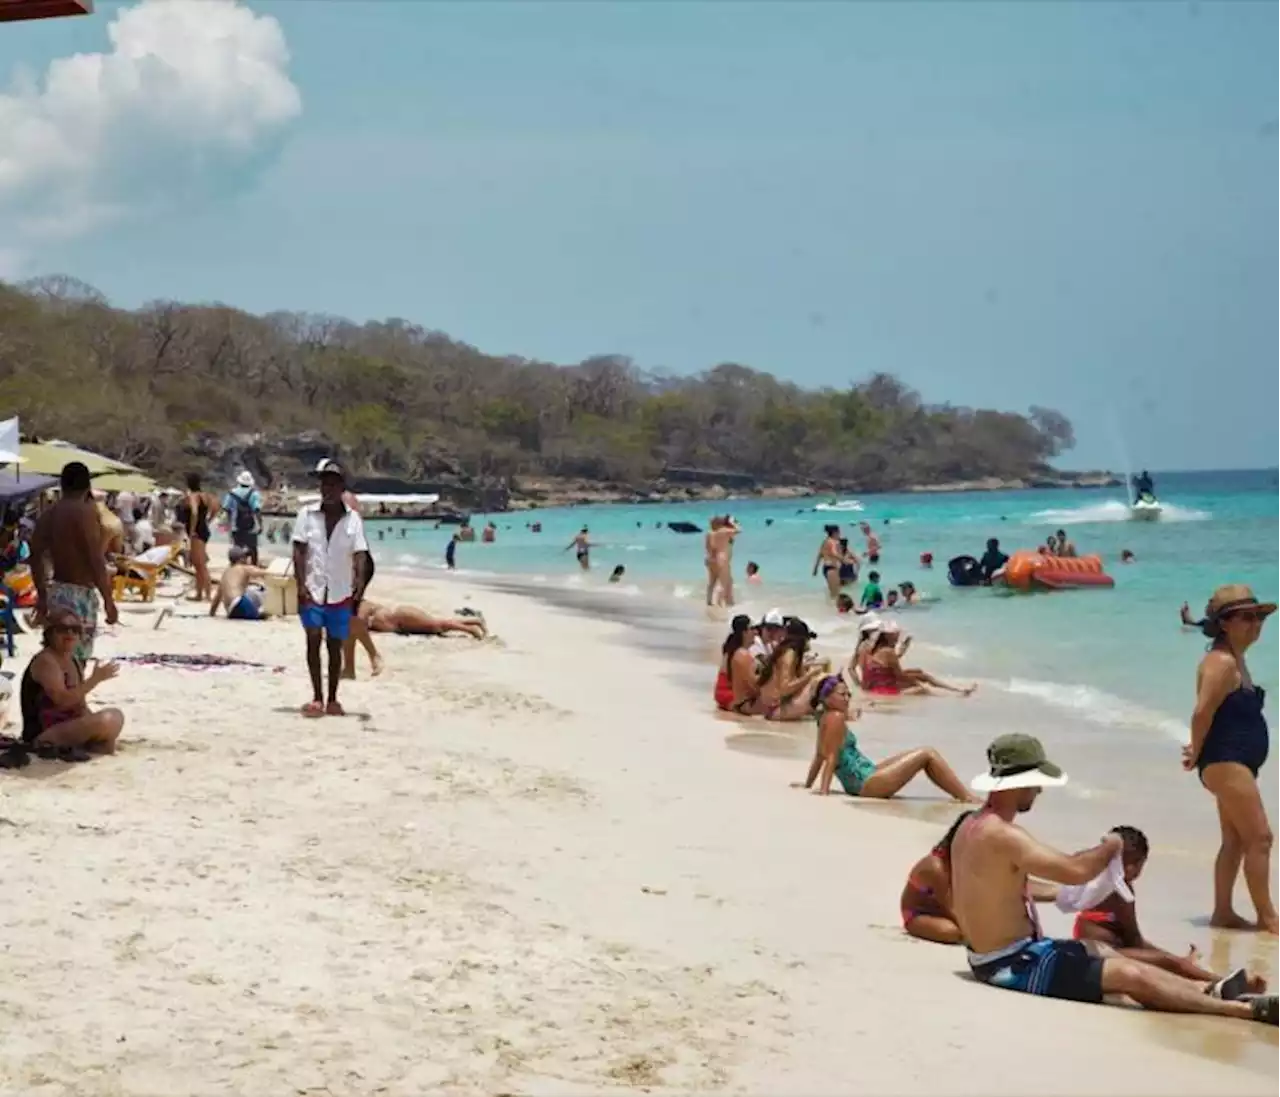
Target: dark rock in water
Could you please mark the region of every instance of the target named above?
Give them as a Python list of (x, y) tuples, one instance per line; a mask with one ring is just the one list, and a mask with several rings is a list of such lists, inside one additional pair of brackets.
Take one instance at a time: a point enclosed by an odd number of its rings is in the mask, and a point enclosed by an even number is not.
[(669, 529), (675, 532), (685, 534), (699, 533), (702, 532), (701, 527), (694, 523), (683, 521), (675, 521), (667, 523)]

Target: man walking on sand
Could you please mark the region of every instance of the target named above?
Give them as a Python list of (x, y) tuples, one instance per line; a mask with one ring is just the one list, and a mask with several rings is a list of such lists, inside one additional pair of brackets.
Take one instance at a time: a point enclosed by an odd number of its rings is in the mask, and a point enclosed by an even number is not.
[(238, 474), (236, 486), (223, 497), (221, 505), (228, 517), (233, 545), (245, 549), (247, 562), (255, 567), (260, 566), (259, 551), (259, 537), (261, 530), (261, 519), (262, 501), (251, 473), (245, 469)]
[(1112, 870), (1122, 879), (1122, 836), (1112, 833), (1091, 849), (1068, 855), (1041, 844), (1013, 821), (1032, 808), (1042, 788), (1065, 785), (1067, 775), (1047, 758), (1040, 742), (1029, 735), (1011, 734), (998, 737), (988, 748), (989, 772), (973, 779), (972, 788), (989, 795), (984, 807), (963, 821), (952, 844), (951, 863), (953, 908), (968, 948), (968, 963), (976, 981), (1029, 994), (1097, 1004), (1107, 995), (1124, 995), (1152, 1011), (1214, 1015), (1277, 1025), (1277, 996), (1271, 995), (1224, 1000), (1222, 981), (1207, 986), (1138, 960), (1124, 957), (1101, 942), (1051, 939), (1043, 936), (1030, 896), (1028, 876), (1068, 885), (1083, 885)]
[[(307, 660), (314, 697), (302, 710), (304, 716), (345, 715), (336, 697), (343, 667), (343, 645), (350, 632), (353, 606), (363, 595), (369, 552), (361, 516), (344, 502), (345, 475), (339, 463), (325, 458), (317, 465), (321, 497), (319, 502), (303, 506), (295, 520), (292, 537), (294, 572), (297, 580), (299, 613), (306, 634)], [(327, 647), (328, 677), (327, 702), (322, 689), (321, 641)]]
[[(97, 627), (100, 595), (107, 625), (114, 625), (118, 618), (104, 556), (102, 527), (97, 507), (91, 496), (91, 481), (88, 468), (82, 462), (71, 462), (63, 466), (60, 477), (61, 499), (42, 513), (35, 526), (30, 543), (31, 572), (37, 596), (36, 619), (44, 622), (54, 610), (66, 610), (80, 621), (82, 630), (72, 656), (81, 667), (93, 656), (93, 644)], [(47, 572), (46, 556), (51, 567)]]

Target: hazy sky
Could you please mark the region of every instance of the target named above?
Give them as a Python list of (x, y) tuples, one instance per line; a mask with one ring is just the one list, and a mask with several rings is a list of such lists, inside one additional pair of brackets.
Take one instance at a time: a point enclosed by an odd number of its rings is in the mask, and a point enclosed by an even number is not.
[(259, 2), (144, 2), (100, 5), (92, 18), (0, 27), (0, 132), (0, 272), (12, 277), (57, 270), (80, 276), (128, 307), (160, 297), (415, 320), (491, 351), (568, 362), (606, 351), (630, 354), (641, 366), (685, 373), (736, 360), (808, 385), (840, 385), (881, 368), (898, 374), (929, 399), (1020, 410), (1038, 402), (1070, 415), (1080, 443), (1065, 465), (1122, 467), (1126, 455), (1153, 468), (1275, 466), (1277, 455), (1277, 5), (1273, 3), (625, 3)]

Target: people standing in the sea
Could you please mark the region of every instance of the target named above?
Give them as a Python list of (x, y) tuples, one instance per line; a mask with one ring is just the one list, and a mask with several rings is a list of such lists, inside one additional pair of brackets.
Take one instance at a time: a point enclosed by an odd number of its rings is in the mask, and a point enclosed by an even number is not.
[(98, 621), (100, 596), (106, 625), (116, 625), (118, 615), (102, 549), (102, 530), (96, 506), (90, 496), (91, 480), (87, 466), (78, 461), (65, 464), (60, 473), (60, 499), (42, 512), (34, 528), (30, 543), (30, 567), (36, 594), (36, 622), (44, 622), (54, 610), (63, 610), (75, 617), (80, 626), (72, 652), (82, 667), (92, 656)]
[(587, 526), (583, 526), (564, 551), (573, 550), (581, 571), (590, 571), (590, 551), (593, 546), (589, 539), (589, 531)]
[[(1214, 898), (1211, 924), (1222, 928), (1259, 929), (1272, 934), (1280, 933), (1280, 924), (1270, 890), (1273, 831), (1256, 780), (1269, 752), (1269, 732), (1264, 712), (1264, 690), (1254, 684), (1245, 660), (1246, 651), (1260, 638), (1264, 622), (1276, 609), (1276, 603), (1260, 603), (1247, 585), (1230, 583), (1215, 590), (1206, 607), (1204, 632), (1213, 643), (1197, 670), (1195, 706), (1191, 720), (1190, 741), (1183, 751), (1183, 768), (1198, 771), (1201, 784), (1216, 798), (1222, 841), (1214, 866)], [(1234, 885), (1242, 868), (1258, 922), (1252, 924), (1235, 912), (1233, 905)]]
[(460, 542), (460, 536), (456, 532), (451, 535), (446, 547), (445, 556), (446, 566), (448, 570), (456, 570), (456, 557), (457, 547)]
[(212, 587), (208, 564), (208, 543), (211, 538), (210, 518), (218, 509), (218, 501), (202, 490), (201, 477), (194, 472), (186, 477), (187, 491), (185, 502), (186, 526), (191, 564), (195, 575), (195, 585), (190, 600), (200, 602), (211, 597)]
[[(314, 697), (302, 710), (304, 716), (345, 715), (338, 701), (338, 687), (343, 668), (343, 643), (350, 633), (352, 606), (363, 594), (364, 559), (368, 552), (362, 517), (343, 502), (345, 479), (341, 466), (336, 461), (325, 459), (317, 467), (321, 499), (316, 503), (304, 505), (297, 515), (292, 533), (294, 573), (298, 578), (299, 615), (306, 634), (307, 661)], [(325, 698), (321, 658), (321, 645), (328, 649), (328, 690)]]
[(481, 539), (483, 543), (494, 543), (496, 540), (497, 526), (490, 520), (483, 529)]
[(847, 538), (842, 538), (838, 541), (841, 552), (841, 559), (839, 573), (839, 579), (841, 587), (856, 583), (859, 573), (859, 559), (856, 553), (850, 550)]
[(856, 736), (848, 725), (859, 717), (857, 709), (850, 709), (850, 690), (841, 675), (827, 675), (817, 684), (811, 704), (817, 723), (815, 751), (805, 782), (792, 785), (810, 790), (817, 781), (819, 795), (829, 795), (833, 777), (849, 795), (875, 799), (891, 799), (921, 772), (937, 787), (959, 802), (978, 802), (938, 751), (931, 747), (913, 748), (876, 763), (860, 751)]
[(714, 537), (719, 531), (722, 519), (718, 516), (713, 516), (709, 522), (708, 529), (704, 536), (704, 565), (707, 577), (705, 601), (707, 606), (715, 605), (719, 587), (719, 570), (720, 566), (715, 549)]
[(222, 510), (227, 514), (231, 532), (232, 543), (246, 550), (247, 562), (255, 567), (259, 565), (259, 538), (262, 522), (261, 516), (262, 500), (251, 473), (243, 469), (237, 476), (236, 485), (226, 493), (221, 502)]
[(732, 567), (732, 545), (740, 529), (729, 515), (713, 517), (705, 540), (706, 564), (708, 575), (707, 604), (730, 606), (734, 605)]
[(986, 543), (986, 549), (979, 563), (979, 568), (983, 582), (990, 584), (993, 577), (1005, 567), (1009, 558), (1000, 548), (999, 540), (995, 538), (989, 538)]
[(869, 563), (874, 564), (879, 563), (881, 548), (881, 541), (868, 522), (863, 521), (858, 524), (864, 536), (866, 544), (865, 554)]
[(837, 598), (840, 592), (840, 568), (842, 561), (842, 552), (840, 544), (840, 528), (836, 525), (826, 525), (824, 529), (825, 537), (818, 550), (813, 567), (812, 573), (815, 577), (821, 568), (828, 595), (833, 600)]
[(1063, 885), (1085, 885), (1102, 873), (1123, 850), (1123, 839), (1113, 832), (1092, 848), (1068, 856), (1037, 841), (1014, 822), (1016, 815), (1030, 811), (1042, 788), (1066, 784), (1064, 771), (1048, 760), (1040, 742), (1032, 736), (1015, 734), (998, 737), (988, 748), (988, 771), (973, 780), (972, 788), (988, 795), (984, 807), (963, 821), (951, 849), (952, 908), (967, 946), (969, 967), (977, 982), (1028, 994), (1098, 1004), (1108, 995), (1125, 995), (1150, 1010), (1224, 1016), (1276, 1025), (1279, 1007), (1274, 995), (1230, 1002), (1206, 993), (1203, 985), (1135, 959), (1125, 958), (1101, 943), (1046, 938), (1029, 897), (1031, 875)]
[(1077, 550), (1075, 545), (1068, 537), (1064, 529), (1060, 529), (1056, 531), (1056, 554), (1061, 557), (1072, 558), (1077, 556)]

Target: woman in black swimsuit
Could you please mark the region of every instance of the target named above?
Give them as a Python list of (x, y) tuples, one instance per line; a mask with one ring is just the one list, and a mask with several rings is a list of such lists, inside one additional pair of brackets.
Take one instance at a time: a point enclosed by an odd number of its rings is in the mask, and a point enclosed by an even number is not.
[[(1233, 583), (1215, 591), (1206, 608), (1203, 630), (1213, 643), (1198, 667), (1196, 705), (1191, 721), (1191, 741), (1183, 750), (1183, 768), (1197, 770), (1202, 784), (1217, 800), (1222, 837), (1214, 869), (1214, 907), (1210, 922), (1213, 926), (1280, 933), (1280, 926), (1270, 892), (1270, 864), (1273, 835), (1257, 785), (1257, 774), (1269, 755), (1269, 733), (1263, 710), (1264, 689), (1254, 685), (1244, 659), (1245, 651), (1260, 638), (1263, 623), (1277, 608), (1274, 603), (1260, 604), (1248, 586)], [(1234, 884), (1242, 866), (1246, 883), (1257, 914), (1256, 926), (1235, 913), (1233, 906)]]
[(212, 595), (212, 585), (209, 573), (207, 545), (211, 537), (209, 517), (217, 508), (218, 504), (202, 491), (200, 475), (192, 473), (187, 476), (187, 531), (191, 564), (195, 575), (195, 590), (190, 600), (200, 602), (208, 600)]

